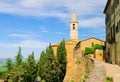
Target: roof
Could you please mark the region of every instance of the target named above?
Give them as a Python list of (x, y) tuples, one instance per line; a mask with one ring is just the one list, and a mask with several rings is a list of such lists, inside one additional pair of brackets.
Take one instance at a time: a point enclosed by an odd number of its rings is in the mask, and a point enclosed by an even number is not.
[(74, 11), (73, 10), (72, 16), (70, 21), (71, 22), (69, 23), (74, 22), (78, 23), (78, 21), (76, 16), (76, 12)]
[[(70, 39), (69, 39), (65, 41), (65, 45), (73, 45), (79, 42), (79, 39), (74, 40)], [(52, 47), (57, 47), (60, 43), (61, 42), (54, 44), (53, 43)]]
[(80, 41), (82, 42), (90, 39), (94, 39), (104, 42), (106, 41), (93, 37), (87, 39)]
[(80, 48), (79, 47), (81, 43), (81, 42), (86, 41), (90, 39), (94, 39), (104, 42), (106, 41), (102, 40), (101, 40), (94, 37), (93, 37), (86, 39), (78, 42), (75, 47), (74, 49)]
[(103, 13), (106, 13), (106, 11), (111, 1), (112, 0), (108, 0), (104, 10)]

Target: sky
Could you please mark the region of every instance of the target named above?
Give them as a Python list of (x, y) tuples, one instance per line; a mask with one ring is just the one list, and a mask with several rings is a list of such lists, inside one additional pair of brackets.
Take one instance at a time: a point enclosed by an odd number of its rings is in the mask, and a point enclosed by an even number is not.
[(73, 10), (75, 10), (77, 15), (77, 18), (79, 22), (79, 39), (82, 40), (92, 37), (95, 37), (99, 39), (105, 40), (105, 16), (103, 13), (107, 0), (58, 0), (0, 0), (0, 58), (14, 58), (17, 54), (17, 53), (19, 45), (22, 49), (22, 54), (24, 58), (27, 58), (34, 50), (35, 56), (37, 60), (40, 56), (41, 51), (45, 50), (46, 47), (51, 43), (53, 44), (59, 42), (63, 39), (67, 40), (69, 39), (69, 35), (70, 25), (69, 27), (71, 17)]

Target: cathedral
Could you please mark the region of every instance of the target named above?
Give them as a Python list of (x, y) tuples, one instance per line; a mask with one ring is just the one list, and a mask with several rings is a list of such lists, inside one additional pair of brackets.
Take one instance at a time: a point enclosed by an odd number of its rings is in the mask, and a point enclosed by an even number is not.
[[(71, 79), (75, 76), (76, 72), (76, 68), (77, 68), (76, 62), (77, 58), (79, 58), (84, 57), (83, 53), (86, 47), (88, 47), (92, 48), (93, 45), (97, 44), (104, 45), (105, 41), (92, 37), (85, 40), (80, 41), (79, 37), (78, 36), (78, 27), (79, 23), (77, 19), (75, 11), (72, 13), (72, 16), (70, 22), (70, 37), (69, 39), (65, 41), (65, 46), (67, 54), (67, 68), (66, 75), (64, 81), (65, 82), (67, 81), (65, 80), (69, 81), (67, 80), (71, 78)], [(97, 57), (96, 58), (102, 61), (103, 61), (103, 51), (99, 51), (95, 54), (97, 54)], [(57, 52), (57, 47), (59, 44), (60, 43), (55, 43), (57, 44), (52, 45), (53, 51), (54, 49), (54, 53), (56, 56)]]

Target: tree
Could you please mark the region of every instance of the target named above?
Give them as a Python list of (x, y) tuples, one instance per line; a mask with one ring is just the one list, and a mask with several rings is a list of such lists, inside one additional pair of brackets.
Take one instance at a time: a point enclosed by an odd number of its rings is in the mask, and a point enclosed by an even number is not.
[(60, 44), (57, 48), (57, 61), (60, 65), (60, 69), (61, 71), (59, 74), (60, 81), (58, 82), (62, 82), (66, 73), (67, 60), (66, 56), (67, 54), (66, 53), (65, 44), (65, 40), (63, 40), (63, 42), (62, 40)]
[(46, 52), (43, 51), (41, 54), (41, 56), (38, 63), (38, 75), (47, 82), (55, 82), (54, 79), (56, 72), (57, 69), (55, 69), (56, 65), (55, 67), (55, 58), (53, 50), (51, 46), (51, 45), (50, 43), (49, 47), (46, 48)]
[(6, 73), (6, 78), (10, 79), (9, 78), (9, 76), (11, 75), (9, 75), (13, 68), (13, 64), (11, 59), (7, 59), (6, 62), (6, 67), (7, 69), (5, 75)]
[[(44, 77), (44, 70), (43, 66), (45, 65), (45, 53), (46, 52), (42, 51), (38, 62), (38, 74), (39, 76)], [(44, 78), (42, 78), (42, 79), (43, 79)]]
[(8, 74), (13, 68), (13, 64), (11, 59), (7, 59), (6, 64)]
[(16, 57), (16, 66), (19, 66), (22, 62), (22, 56), (21, 51), (21, 47), (18, 47), (18, 53)]
[(28, 82), (34, 82), (34, 81), (37, 76), (37, 67), (34, 57), (34, 52), (32, 52), (32, 54), (28, 56), (26, 64), (25, 73), (24, 71), (25, 81)]
[(24, 67), (21, 65), (17, 66), (14, 66), (9, 75), (11, 80), (13, 81), (11, 82), (19, 82), (23, 81), (22, 75), (23, 77), (24, 73)]
[(24, 72), (24, 68), (22, 60), (21, 48), (19, 46), (18, 49), (18, 53), (16, 57), (16, 60), (15, 65), (11, 71), (9, 75), (13, 82), (19, 82), (23, 80), (22, 75), (23, 77)]

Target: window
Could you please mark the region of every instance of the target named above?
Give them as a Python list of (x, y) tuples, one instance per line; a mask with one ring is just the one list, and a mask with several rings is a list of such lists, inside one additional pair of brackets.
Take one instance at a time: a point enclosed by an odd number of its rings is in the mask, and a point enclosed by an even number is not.
[(75, 24), (73, 24), (73, 31), (75, 28)]
[(120, 32), (119, 31), (118, 23), (119, 24), (118, 22), (116, 28), (116, 33)]
[(115, 24), (113, 27), (113, 36), (112, 36), (114, 40), (115, 38)]
[(118, 24), (118, 28), (120, 31), (120, 20)]
[(112, 38), (112, 26), (110, 29), (110, 35)]
[(114, 2), (115, 6), (115, 8), (118, 6), (119, 2), (119, 0), (115, 0)]
[(111, 38), (115, 39), (115, 25), (112, 26), (114, 27), (111, 27), (110, 33), (111, 37)]
[(113, 14), (114, 10), (114, 3), (111, 7), (111, 14)]
[(110, 13), (108, 14), (106, 14), (106, 21), (105, 21), (107, 25), (110, 20)]
[(94, 44), (92, 41), (92, 46), (93, 48)]

